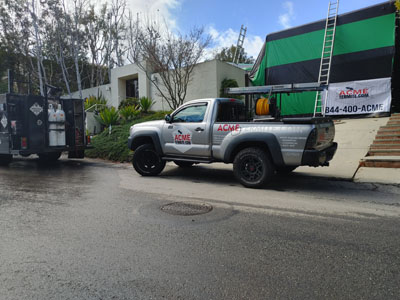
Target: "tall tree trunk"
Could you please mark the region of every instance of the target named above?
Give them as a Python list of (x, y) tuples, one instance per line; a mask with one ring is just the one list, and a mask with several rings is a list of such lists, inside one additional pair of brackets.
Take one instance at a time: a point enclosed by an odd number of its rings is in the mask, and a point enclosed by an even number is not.
[(44, 96), (44, 83), (42, 69), (43, 66), (42, 61), (41, 48), (39, 34), (39, 30), (37, 22), (37, 17), (35, 11), (35, 0), (32, 0), (32, 10), (31, 14), (33, 21), (33, 25), (35, 33), (36, 44), (35, 46), (36, 50), (37, 66), (37, 70), (39, 82), (40, 92), (41, 95)]

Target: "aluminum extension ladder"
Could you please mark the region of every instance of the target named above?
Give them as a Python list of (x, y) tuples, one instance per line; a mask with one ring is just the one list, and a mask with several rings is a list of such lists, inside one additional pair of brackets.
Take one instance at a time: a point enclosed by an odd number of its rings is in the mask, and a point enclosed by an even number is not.
[[(334, 1), (330, 1), (327, 15), (322, 53), (319, 72), (318, 81), (321, 85), (328, 85), (330, 77), (331, 65), (334, 47), (337, 19), (339, 4), (339, 0)], [(324, 92), (327, 100), (328, 89), (323, 92), (319, 91), (316, 94), (314, 112), (313, 116), (325, 116), (326, 100), (323, 104), (322, 97), (322, 93)]]
[(240, 31), (238, 40), (234, 55), (232, 63), (233, 62), (234, 64), (238, 64), (240, 57), (241, 53), (242, 55), (244, 40), (246, 35), (247, 29), (248, 28), (243, 26), (245, 25), (241, 25), (241, 29)]

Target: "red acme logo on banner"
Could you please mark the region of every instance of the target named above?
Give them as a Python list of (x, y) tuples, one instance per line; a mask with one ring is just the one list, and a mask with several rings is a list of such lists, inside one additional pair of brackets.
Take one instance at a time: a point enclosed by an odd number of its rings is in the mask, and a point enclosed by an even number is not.
[(339, 93), (339, 98), (341, 99), (356, 98), (365, 97), (369, 97), (369, 92), (368, 88), (363, 89), (359, 89), (347, 88), (347, 90), (341, 90)]

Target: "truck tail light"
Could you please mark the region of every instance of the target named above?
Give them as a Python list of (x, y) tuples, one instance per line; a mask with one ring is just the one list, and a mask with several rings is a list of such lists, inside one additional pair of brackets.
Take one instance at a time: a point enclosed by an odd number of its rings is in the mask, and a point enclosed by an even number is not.
[(313, 128), (309, 135), (307, 140), (305, 149), (308, 150), (314, 149), (315, 145), (316, 147), (317, 139), (317, 129), (315, 128)]
[(21, 149), (26, 150), (28, 147), (27, 138), (25, 137), (21, 137)]

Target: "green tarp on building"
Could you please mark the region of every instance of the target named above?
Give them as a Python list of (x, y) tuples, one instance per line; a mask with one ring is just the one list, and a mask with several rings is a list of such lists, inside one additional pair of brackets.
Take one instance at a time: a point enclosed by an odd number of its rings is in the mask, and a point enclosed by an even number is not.
[[(393, 60), (395, 52), (395, 20), (396, 14), (393, 0), (380, 4), (344, 14), (338, 16), (333, 57), (330, 78), (330, 83), (391, 77), (393, 68)], [(274, 33), (268, 35), (249, 77), (253, 85), (270, 85), (279, 84), (317, 82), (318, 78), (326, 20), (316, 22)], [(315, 93), (301, 93), (301, 94), (282, 95), (282, 115), (311, 114), (314, 109)]]

